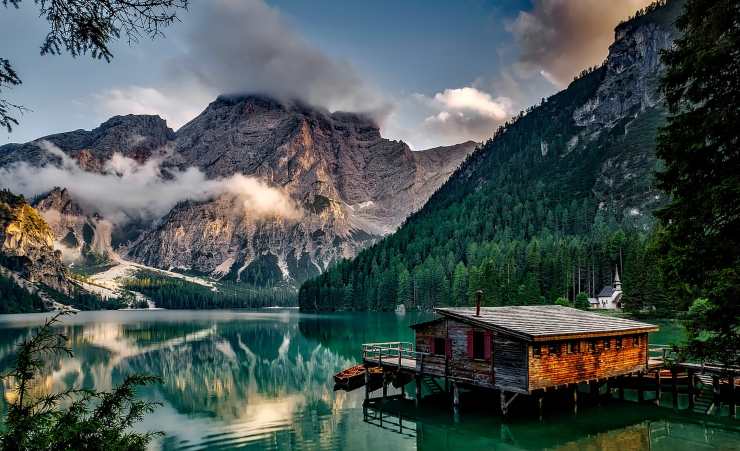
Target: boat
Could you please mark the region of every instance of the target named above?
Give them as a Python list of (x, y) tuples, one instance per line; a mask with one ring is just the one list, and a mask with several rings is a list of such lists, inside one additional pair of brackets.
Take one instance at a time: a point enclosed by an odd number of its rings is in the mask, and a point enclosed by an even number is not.
[(349, 391), (359, 387), (363, 385), (365, 381), (365, 376), (366, 370), (363, 364), (357, 364), (338, 373), (334, 376), (335, 385), (335, 389), (343, 389)]
[(382, 368), (378, 367), (371, 367), (367, 368), (362, 364), (357, 364), (334, 375), (335, 386), (335, 390), (341, 390), (350, 391), (365, 385), (365, 376), (366, 372), (369, 373), (371, 380), (371, 388), (376, 385), (378, 380), (380, 380), (378, 376), (382, 376)]

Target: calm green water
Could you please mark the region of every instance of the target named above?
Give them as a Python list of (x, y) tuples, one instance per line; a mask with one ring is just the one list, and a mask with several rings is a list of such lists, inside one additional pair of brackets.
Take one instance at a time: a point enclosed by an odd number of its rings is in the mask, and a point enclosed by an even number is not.
[[(549, 412), (542, 421), (526, 416), (503, 423), (496, 415), (487, 413), (487, 399), (477, 396), (463, 397), (463, 408), (457, 416), (444, 404), (428, 400), (417, 410), (412, 403), (386, 403), (387, 412), (363, 411), (363, 389), (348, 393), (333, 391), (332, 374), (357, 362), (362, 342), (412, 339), (409, 324), (424, 319), (424, 315), (367, 314), (303, 315), (289, 309), (257, 312), (229, 311), (87, 312), (65, 319), (64, 331), (69, 337), (76, 357), (52, 360), (44, 383), (57, 391), (73, 385), (108, 389), (129, 372), (160, 374), (165, 383), (142, 393), (145, 397), (162, 402), (163, 406), (147, 418), (143, 428), (162, 430), (167, 436), (156, 444), (156, 449), (306, 449), (351, 450), (593, 449), (657, 449), (661, 450), (740, 449), (740, 422), (679, 412), (647, 405), (613, 402), (600, 407), (582, 407), (576, 415), (559, 410)], [(45, 318), (41, 315), (0, 315), (0, 357), (4, 366), (11, 360), (14, 346)], [(683, 338), (681, 330), (676, 324), (662, 323), (663, 330), (651, 341), (665, 343)]]

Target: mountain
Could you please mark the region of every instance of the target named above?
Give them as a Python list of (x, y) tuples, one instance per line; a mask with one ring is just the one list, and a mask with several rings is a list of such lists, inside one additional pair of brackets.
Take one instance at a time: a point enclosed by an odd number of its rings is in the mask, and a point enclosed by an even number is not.
[[(38, 212), (26, 202), (23, 197), (17, 196), (6, 190), (0, 190), (0, 276), (3, 280), (3, 287), (9, 291), (4, 294), (3, 304), (0, 309), (5, 312), (10, 301), (7, 297), (12, 297), (11, 286), (18, 286), (28, 293), (36, 294), (45, 287), (67, 295), (72, 291), (72, 286), (67, 277), (67, 270), (60, 257), (60, 253), (53, 249), (54, 236), (50, 228)], [(23, 298), (29, 300), (28, 305), (15, 306), (19, 311), (32, 311), (44, 307), (39, 299), (24, 294)]]
[(615, 268), (620, 269), (630, 303), (645, 294), (646, 273), (646, 240), (653, 221), (651, 213), (666, 200), (654, 186), (652, 173), (660, 166), (655, 156), (655, 139), (666, 114), (658, 84), (663, 69), (659, 50), (668, 48), (676, 37), (674, 23), (684, 2), (677, 0), (648, 8), (615, 28), (615, 40), (603, 65), (583, 72), (567, 88), (517, 116), (496, 131), (493, 138), (477, 149), (417, 213), (412, 215), (398, 231), (358, 255), (354, 260), (343, 262), (302, 286), (298, 298), (302, 310), (392, 309), (398, 304), (423, 308), (442, 304), (469, 305), (476, 290), (484, 290), (484, 302), (489, 305), (551, 303), (559, 296), (573, 300), (580, 291), (594, 296), (603, 286), (611, 285)]
[[(326, 111), (297, 102), (280, 102), (263, 95), (217, 97), (201, 114), (174, 133), (159, 116), (116, 116), (90, 131), (81, 130), (43, 137), (77, 161), (82, 169), (97, 173), (111, 173), (108, 163), (116, 153), (140, 163), (157, 161), (163, 180), (195, 167), (209, 180), (227, 180), (235, 175), (247, 176), (286, 195), (299, 211), (300, 218), (266, 217), (238, 210), (233, 192), (220, 192), (206, 199), (182, 200), (162, 217), (151, 220), (118, 221), (101, 213), (100, 206), (82, 202), (62, 186), (34, 201), (48, 220), (67, 256), (94, 260), (124, 258), (153, 267), (191, 272), (223, 280), (246, 282), (258, 286), (298, 285), (302, 281), (321, 272), (338, 259), (349, 258), (401, 225), (408, 215), (419, 208), (477, 145), (472, 142), (415, 153), (403, 142), (384, 139), (373, 119), (357, 114)], [(0, 146), (0, 169), (24, 162), (34, 165), (59, 164), (59, 158), (40, 148), (37, 142)]]

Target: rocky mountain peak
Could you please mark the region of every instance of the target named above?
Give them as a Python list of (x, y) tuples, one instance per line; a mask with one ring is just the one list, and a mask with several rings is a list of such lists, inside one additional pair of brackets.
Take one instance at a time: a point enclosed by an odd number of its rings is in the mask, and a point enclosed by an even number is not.
[(61, 260), (60, 254), (53, 249), (54, 234), (39, 212), (29, 205), (22, 196), (17, 196), (6, 190), (0, 190), (0, 267), (4, 267), (3, 272), (8, 271), (30, 283), (41, 283), (61, 292), (68, 293), (71, 288), (71, 284), (67, 279), (67, 271)]
[[(181, 202), (162, 218), (142, 229), (112, 230), (110, 222), (82, 210), (61, 186), (36, 201), (68, 255), (75, 257), (110, 255), (113, 250), (138, 262), (165, 269), (180, 268), (257, 284), (295, 283), (320, 272), (339, 259), (352, 257), (361, 249), (394, 230), (436, 190), (474, 147), (474, 142), (415, 153), (404, 143), (383, 138), (374, 119), (362, 114), (329, 111), (297, 101), (282, 101), (261, 95), (223, 95), (211, 102), (202, 113), (174, 133), (159, 116), (117, 115), (91, 131), (78, 130), (45, 138), (76, 159), (84, 170), (102, 172), (105, 162), (117, 152), (141, 162), (167, 151), (164, 169), (198, 168), (208, 179), (228, 179), (236, 175), (253, 178), (286, 194), (304, 211), (300, 221), (289, 221), (282, 218), (263, 218), (235, 213), (234, 199), (223, 195), (211, 200)], [(0, 166), (20, 159), (38, 165), (51, 161), (48, 155), (32, 143), (2, 147)]]

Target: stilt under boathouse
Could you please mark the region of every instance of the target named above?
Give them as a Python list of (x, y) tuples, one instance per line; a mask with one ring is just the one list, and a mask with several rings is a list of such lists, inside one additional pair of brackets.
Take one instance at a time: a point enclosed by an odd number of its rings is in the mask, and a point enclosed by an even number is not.
[[(499, 392), (501, 412), (505, 415), (518, 396), (536, 396), (541, 414), (544, 391), (568, 390), (576, 406), (579, 383), (590, 383), (592, 392), (610, 380), (624, 375), (646, 374), (649, 368), (648, 333), (659, 330), (657, 326), (622, 318), (612, 317), (561, 306), (541, 306), (482, 307), (468, 308), (436, 308), (437, 318), (411, 326), (415, 332), (415, 343), (375, 343), (363, 345), (363, 365), (383, 379), (374, 383), (370, 370), (365, 374), (366, 398), (373, 386), (382, 386), (384, 398), (388, 382), (401, 387), (415, 379), (416, 399), (420, 399), (422, 381), (442, 392), (451, 392), (454, 407), (460, 406), (460, 390), (490, 389)], [(444, 389), (438, 381), (444, 380)]]

